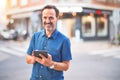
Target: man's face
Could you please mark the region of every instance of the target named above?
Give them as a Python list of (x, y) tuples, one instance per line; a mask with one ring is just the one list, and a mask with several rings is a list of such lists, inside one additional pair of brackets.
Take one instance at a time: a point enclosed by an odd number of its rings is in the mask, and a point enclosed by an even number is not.
[(44, 11), (43, 9), (42, 16), (42, 22), (44, 27), (46, 31), (52, 32), (56, 29), (56, 25), (58, 18), (56, 17), (56, 13), (54, 9), (45, 9)]

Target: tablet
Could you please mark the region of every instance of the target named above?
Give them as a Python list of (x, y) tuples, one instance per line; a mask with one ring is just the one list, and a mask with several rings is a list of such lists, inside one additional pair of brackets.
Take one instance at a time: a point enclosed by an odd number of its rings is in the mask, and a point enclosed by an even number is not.
[(47, 58), (48, 58), (48, 52), (45, 50), (34, 50), (33, 53), (34, 51), (34, 56), (41, 58), (43, 58), (38, 54), (41, 54)]

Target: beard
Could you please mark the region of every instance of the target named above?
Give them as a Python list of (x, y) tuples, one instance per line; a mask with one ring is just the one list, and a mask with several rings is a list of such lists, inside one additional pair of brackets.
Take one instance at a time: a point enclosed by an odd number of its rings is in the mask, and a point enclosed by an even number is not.
[(53, 32), (53, 24), (51, 23), (44, 23), (45, 28), (46, 30), (51, 32), (52, 30)]

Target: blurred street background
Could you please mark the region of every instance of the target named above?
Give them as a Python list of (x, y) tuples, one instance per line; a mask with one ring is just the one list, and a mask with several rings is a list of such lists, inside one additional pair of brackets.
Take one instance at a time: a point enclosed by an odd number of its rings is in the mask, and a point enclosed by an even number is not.
[(65, 72), (65, 80), (120, 80), (120, 68), (119, 70), (120, 64), (120, 0), (0, 0), (0, 80), (29, 80), (31, 74), (32, 66), (33, 65), (30, 65), (25, 62), (25, 56), (28, 45), (32, 35), (34, 32), (42, 30), (43, 28), (41, 24), (41, 10), (45, 5), (50, 4), (55, 5), (60, 11), (59, 18), (60, 18), (57, 24), (57, 29), (71, 39), (71, 47), (73, 58), (72, 62), (71, 60), (71, 65), (69, 70)]
[[(120, 78), (120, 68), (119, 70), (120, 64), (120, 46), (110, 45), (108, 41), (103, 41), (85, 42), (79, 43), (79, 44), (73, 41), (71, 41), (71, 47), (73, 58), (72, 62), (71, 60), (71, 65), (69, 70), (65, 72), (65, 80), (119, 80)], [(0, 41), (0, 79), (3, 80), (29, 80), (29, 78), (31, 74), (32, 65), (26, 63), (25, 60), (25, 56), (28, 44), (29, 44), (29, 40), (23, 41), (25, 42), (21, 42), (10, 40), (8, 41)]]

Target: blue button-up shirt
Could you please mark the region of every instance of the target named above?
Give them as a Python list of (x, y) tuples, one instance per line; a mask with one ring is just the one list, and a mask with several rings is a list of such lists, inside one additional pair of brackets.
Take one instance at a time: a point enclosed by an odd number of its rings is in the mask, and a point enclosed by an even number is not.
[[(34, 33), (31, 39), (29, 47), (27, 51), (27, 54), (31, 55), (33, 50), (47, 50), (50, 55), (51, 53), (53, 61), (60, 62), (68, 60), (71, 60), (72, 59), (70, 45), (70, 40), (65, 36), (57, 30), (55, 30), (51, 37), (48, 38), (45, 33), (45, 30), (40, 31), (42, 32), (38, 32)], [(32, 73), (31, 80), (64, 80), (63, 71), (59, 71), (52, 69), (49, 68), (37, 62), (33, 65), (33, 68)]]

